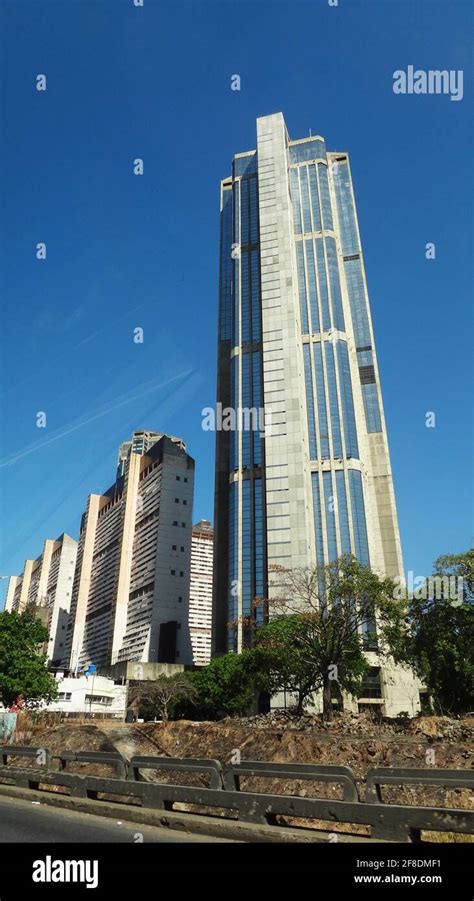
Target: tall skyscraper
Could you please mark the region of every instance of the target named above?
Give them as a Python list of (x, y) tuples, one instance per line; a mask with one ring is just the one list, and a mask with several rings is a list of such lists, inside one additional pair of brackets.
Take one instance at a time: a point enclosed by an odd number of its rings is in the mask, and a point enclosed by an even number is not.
[[(404, 574), (380, 383), (349, 159), (347, 152), (327, 152), (324, 139), (318, 136), (291, 141), (281, 112), (257, 119), (257, 148), (234, 155), (231, 175), (221, 182), (221, 231), (217, 401), (225, 408), (265, 408), (266, 431), (218, 431), (216, 453), (214, 612), (214, 648), (217, 653), (242, 649), (249, 639), (244, 624), (247, 616), (262, 621), (263, 607), (252, 608), (253, 598), (272, 595), (268, 582), (269, 569), (275, 564), (291, 569), (326, 563), (348, 552), (379, 573), (394, 577)], [(397, 673), (395, 681), (412, 680), (411, 675)], [(386, 707), (392, 706), (387, 690)]]
[(189, 613), (190, 632), (194, 664), (200, 666), (207, 665), (211, 658), (212, 602), (213, 567), (213, 542), (214, 534), (210, 521), (202, 520), (193, 526), (192, 534), (191, 567)]
[(10, 578), (4, 610), (22, 612), (29, 607), (37, 607), (39, 615), (49, 632), (49, 638), (46, 650), (48, 660), (51, 665), (59, 664), (63, 655), (70, 608), (78, 542), (66, 534), (62, 534), (57, 540), (46, 539), (42, 554), (35, 560), (26, 560), (22, 574)]
[(105, 494), (91, 494), (82, 520), (64, 664), (74, 670), (87, 664), (108, 665), (124, 661), (135, 661), (191, 664), (192, 656), (189, 628), (189, 589), (194, 476), (194, 461), (186, 452), (183, 441), (158, 433), (160, 439), (137, 454), (132, 449), (124, 457), (123, 472)]

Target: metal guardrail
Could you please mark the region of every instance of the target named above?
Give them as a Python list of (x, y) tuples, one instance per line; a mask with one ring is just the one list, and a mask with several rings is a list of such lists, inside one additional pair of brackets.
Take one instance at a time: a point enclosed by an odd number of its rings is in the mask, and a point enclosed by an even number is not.
[(140, 769), (151, 769), (155, 770), (208, 774), (210, 779), (209, 788), (214, 789), (223, 789), (224, 783), (222, 766), (219, 761), (212, 759), (188, 758), (178, 758), (143, 756), (135, 756), (131, 758), (128, 769), (128, 780), (140, 781)]
[(81, 763), (100, 763), (113, 766), (116, 772), (116, 778), (125, 780), (127, 777), (127, 763), (119, 752), (86, 752), (64, 751), (59, 756), (60, 767), (63, 772), (70, 763), (76, 762)]
[(235, 765), (227, 769), (225, 783), (227, 790), (241, 790), (241, 778), (254, 776), (277, 779), (298, 780), (310, 780), (320, 782), (339, 783), (343, 788), (343, 800), (351, 802), (359, 801), (358, 793), (353, 772), (349, 767), (341, 766), (310, 765), (298, 764), (273, 763), (250, 761)]
[(441, 769), (431, 770), (419, 768), (373, 768), (367, 774), (365, 800), (369, 803), (378, 803), (382, 801), (382, 797), (380, 789), (380, 785), (397, 785), (418, 784), (424, 786), (446, 787), (453, 788), (474, 788), (474, 773), (469, 770), (457, 770)]
[[(7, 764), (8, 757), (28, 757), (38, 760), (36, 749), (10, 746), (0, 749), (0, 777), (23, 787), (46, 790), (50, 787), (61, 786), (69, 789), (71, 796), (101, 801), (99, 795), (110, 795), (126, 804), (137, 802), (146, 808), (172, 810), (177, 803), (207, 808), (201, 815), (222, 815), (223, 808), (231, 816), (245, 822), (279, 826), (277, 816), (325, 821), (332, 824), (345, 823), (370, 826), (371, 838), (400, 841), (418, 841), (422, 830), (462, 833), (474, 833), (474, 810), (456, 808), (424, 807), (384, 803), (380, 796), (380, 784), (414, 784), (458, 788), (474, 788), (474, 773), (466, 771), (379, 768), (368, 771), (366, 781), (367, 789), (365, 801), (359, 801), (354, 773), (349, 767), (267, 763), (259, 761), (245, 761), (224, 771), (219, 761), (203, 759), (132, 757), (128, 765), (120, 755), (95, 752), (62, 752), (56, 759), (61, 767), (63, 759), (84, 762), (112, 763), (120, 773), (119, 757), (127, 774), (127, 779), (84, 775), (52, 770), (45, 766), (15, 767)], [(242, 790), (240, 780), (244, 777), (298, 780), (337, 783), (343, 786), (344, 799), (311, 798), (288, 794), (271, 794)], [(164, 772), (209, 773), (211, 786), (204, 787), (140, 781), (140, 769), (154, 769)]]
[(29, 746), (22, 746), (9, 745), (0, 747), (0, 773), (2, 767), (8, 766), (8, 757), (22, 757), (35, 759), (38, 765), (48, 767), (50, 766), (53, 758), (51, 752), (46, 748), (36, 748)]

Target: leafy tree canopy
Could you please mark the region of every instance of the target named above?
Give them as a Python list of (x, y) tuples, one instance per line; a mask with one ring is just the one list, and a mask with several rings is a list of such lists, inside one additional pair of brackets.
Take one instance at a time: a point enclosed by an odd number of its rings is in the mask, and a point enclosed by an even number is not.
[(23, 614), (4, 611), (0, 613), (0, 695), (4, 704), (9, 707), (19, 695), (23, 696), (27, 708), (39, 707), (43, 701), (48, 703), (57, 696), (57, 683), (46, 667), (46, 655), (41, 650), (48, 637), (48, 631), (34, 613), (27, 609)]

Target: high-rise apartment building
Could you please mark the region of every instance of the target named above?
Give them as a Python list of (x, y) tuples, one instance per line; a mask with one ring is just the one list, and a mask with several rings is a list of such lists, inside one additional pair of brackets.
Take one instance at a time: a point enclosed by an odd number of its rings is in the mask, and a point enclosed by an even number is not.
[(77, 541), (63, 533), (57, 540), (48, 539), (44, 542), (43, 553), (35, 560), (26, 560), (22, 574), (10, 578), (4, 610), (22, 613), (28, 607), (37, 606), (40, 617), (49, 630), (47, 653), (48, 662), (53, 666), (59, 663), (64, 653), (77, 551)]
[[(163, 437), (164, 433), (147, 430), (135, 430), (131, 439), (121, 443), (119, 448), (117, 464), (117, 478), (123, 475), (128, 462), (129, 457), (131, 452), (141, 455), (145, 454), (149, 449)], [(186, 446), (182, 438), (168, 435), (169, 439), (185, 450)]]
[(192, 534), (191, 567), (189, 610), (190, 632), (194, 664), (201, 666), (207, 665), (210, 661), (211, 655), (212, 610), (213, 560), (213, 544), (214, 534), (210, 521), (202, 520), (193, 526)]
[(183, 441), (158, 433), (158, 440), (138, 453), (131, 450), (125, 455), (123, 472), (105, 494), (91, 494), (82, 519), (67, 644), (64, 664), (73, 669), (89, 664), (108, 665), (123, 661), (136, 661), (191, 664), (192, 656), (189, 628), (189, 594), (194, 468), (194, 461), (186, 452)]
[[(274, 564), (291, 569), (326, 563), (348, 552), (375, 571), (392, 577), (403, 576), (402, 557), (379, 375), (349, 159), (347, 152), (327, 152), (324, 139), (318, 136), (291, 141), (281, 112), (257, 119), (257, 149), (235, 154), (230, 176), (221, 182), (221, 234), (217, 401), (224, 408), (265, 408), (265, 433), (253, 429), (217, 432), (215, 513), (214, 646), (216, 653), (243, 648), (248, 640), (244, 623), (247, 617), (263, 620), (263, 607), (253, 607), (254, 597), (271, 596), (268, 574)], [(409, 672), (385, 669), (381, 674), (386, 712), (410, 707), (399, 698), (415, 684)]]

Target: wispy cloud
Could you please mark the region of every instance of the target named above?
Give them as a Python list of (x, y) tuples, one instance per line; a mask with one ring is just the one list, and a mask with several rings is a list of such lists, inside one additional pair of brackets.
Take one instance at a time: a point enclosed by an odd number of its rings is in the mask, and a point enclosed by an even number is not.
[(132, 391), (125, 394), (116, 400), (85, 416), (79, 418), (55, 432), (49, 437), (44, 440), (37, 441), (0, 461), (0, 468), (14, 465), (22, 459), (60, 440), (114, 411), (144, 397), (162, 390), (176, 382), (185, 383), (194, 373), (194, 369), (187, 369), (163, 381), (151, 380), (143, 383)]

